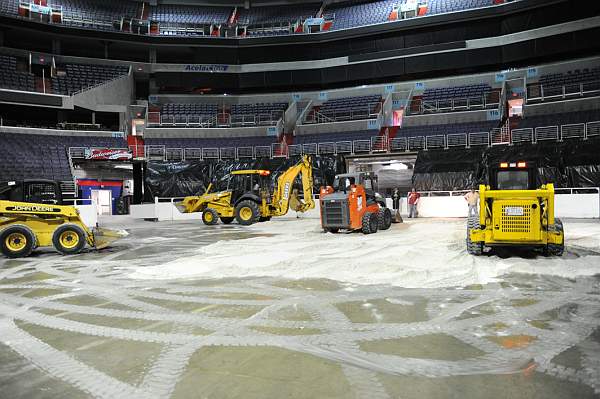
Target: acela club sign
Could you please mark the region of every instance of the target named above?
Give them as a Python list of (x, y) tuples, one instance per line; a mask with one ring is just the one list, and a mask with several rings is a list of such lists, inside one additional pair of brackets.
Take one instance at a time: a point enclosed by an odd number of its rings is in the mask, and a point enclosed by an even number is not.
[(184, 66), (184, 72), (225, 72), (229, 69), (229, 65), (214, 64), (189, 64)]

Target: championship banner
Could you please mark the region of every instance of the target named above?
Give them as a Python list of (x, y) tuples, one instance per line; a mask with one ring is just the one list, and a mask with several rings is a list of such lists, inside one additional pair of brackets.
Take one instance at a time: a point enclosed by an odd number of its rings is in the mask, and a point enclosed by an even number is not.
[(94, 160), (109, 160), (124, 161), (131, 160), (132, 156), (131, 152), (127, 149), (87, 149), (85, 153), (85, 159)]

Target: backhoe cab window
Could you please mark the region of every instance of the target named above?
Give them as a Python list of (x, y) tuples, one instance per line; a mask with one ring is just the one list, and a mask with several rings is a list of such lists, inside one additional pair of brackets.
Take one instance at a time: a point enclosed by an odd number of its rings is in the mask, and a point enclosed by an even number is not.
[(498, 190), (529, 190), (529, 172), (526, 170), (504, 170), (498, 172), (497, 179)]
[(353, 177), (341, 177), (343, 178), (336, 177), (333, 183), (333, 186), (334, 190), (338, 191), (342, 191), (349, 190), (351, 186), (355, 184), (355, 178)]

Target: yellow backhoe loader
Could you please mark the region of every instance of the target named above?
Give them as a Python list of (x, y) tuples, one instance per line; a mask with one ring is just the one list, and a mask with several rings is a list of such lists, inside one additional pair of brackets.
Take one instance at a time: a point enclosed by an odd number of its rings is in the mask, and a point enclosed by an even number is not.
[[(271, 172), (267, 170), (241, 170), (232, 172), (229, 177), (227, 190), (210, 194), (211, 184), (204, 195), (187, 197), (176, 206), (182, 213), (202, 212), (202, 220), (207, 225), (215, 225), (219, 219), (225, 224), (231, 223), (235, 219), (240, 225), (249, 225), (261, 221), (268, 221), (271, 217), (285, 215), (290, 208), (298, 212), (304, 212), (314, 208), (313, 190), (312, 167), (310, 157), (304, 156), (298, 163), (285, 171), (277, 178), (276, 186), (272, 188)], [(293, 186), (295, 179), (301, 173), (303, 193), (303, 199), (299, 198), (298, 192)]]
[(17, 258), (29, 256), (33, 250), (39, 247), (53, 247), (59, 252), (64, 255), (81, 253), (86, 244), (93, 248), (98, 249), (107, 247), (110, 243), (124, 235), (120, 232), (97, 228), (91, 229), (84, 224), (77, 209), (72, 206), (62, 205), (62, 195), (60, 186), (57, 182), (46, 180), (28, 180), (19, 182), (9, 182), (0, 184), (0, 251), (9, 258)]

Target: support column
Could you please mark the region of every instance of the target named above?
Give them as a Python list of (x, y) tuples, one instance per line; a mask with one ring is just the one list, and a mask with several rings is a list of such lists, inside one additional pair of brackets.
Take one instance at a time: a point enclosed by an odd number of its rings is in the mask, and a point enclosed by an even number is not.
[(157, 53), (155, 48), (150, 48), (149, 53), (149, 62), (155, 64), (157, 61)]
[(53, 39), (52, 42), (52, 53), (56, 55), (60, 55), (61, 53), (61, 41), (58, 39)]

